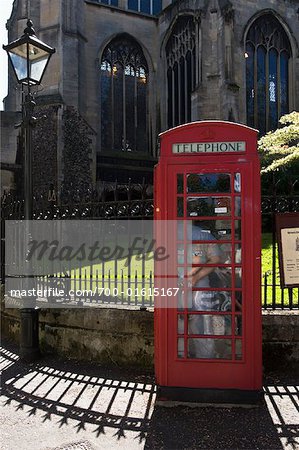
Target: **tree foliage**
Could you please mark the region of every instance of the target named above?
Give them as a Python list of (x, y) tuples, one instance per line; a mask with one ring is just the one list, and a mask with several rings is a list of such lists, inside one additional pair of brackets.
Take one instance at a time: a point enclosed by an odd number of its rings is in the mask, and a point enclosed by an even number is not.
[(281, 117), (279, 121), (280, 127), (274, 131), (269, 132), (259, 140), (258, 145), (259, 151), (261, 158), (261, 173), (268, 173), (276, 171), (297, 170), (297, 174), (299, 171), (299, 112), (293, 112)]

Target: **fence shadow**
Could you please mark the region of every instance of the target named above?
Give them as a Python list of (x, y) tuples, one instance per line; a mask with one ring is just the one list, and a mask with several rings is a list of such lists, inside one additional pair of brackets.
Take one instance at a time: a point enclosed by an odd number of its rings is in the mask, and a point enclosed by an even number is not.
[(255, 448), (261, 450), (294, 450), (299, 448), (299, 408), (298, 399), (299, 387), (297, 382), (289, 376), (281, 378), (276, 376), (266, 378), (264, 385), (264, 401), (261, 406), (250, 408), (197, 407), (179, 406), (172, 408), (156, 405), (151, 420), (150, 427), (145, 446), (146, 450), (159, 449), (196, 449), (213, 450), (242, 449), (251, 450)]
[(267, 407), (277, 431), (280, 440), (287, 449), (299, 449), (299, 387), (298, 376), (299, 372), (293, 371), (293, 378), (289, 375), (284, 376), (275, 374), (267, 380), (264, 387), (265, 399)]
[(14, 406), (16, 410), (24, 410), (28, 416), (33, 416), (38, 414), (37, 421), (42, 417), (42, 422), (51, 421), (53, 426), (61, 427), (66, 426), (75, 427), (77, 432), (85, 430), (87, 424), (95, 425), (92, 430), (96, 437), (100, 437), (108, 426), (115, 430), (114, 436), (117, 440), (126, 439), (126, 432), (133, 432), (139, 443), (144, 442), (149, 428), (150, 418), (155, 397), (155, 387), (151, 375), (140, 375), (132, 373), (125, 373), (119, 369), (107, 369), (88, 364), (86, 370), (83, 364), (78, 365), (74, 362), (54, 361), (46, 358), (39, 363), (28, 365), (22, 364), (14, 352), (15, 348), (5, 341), (5, 348), (2, 348), (1, 363), (3, 373), (1, 393), (4, 399), (1, 403), (3, 408), (10, 405)]
[(299, 406), (298, 401), (299, 387), (295, 377), (276, 375), (268, 376), (264, 383), (264, 401), (262, 405), (252, 408), (196, 407), (180, 406), (166, 407), (155, 404), (155, 387), (153, 376), (129, 372), (119, 368), (105, 368), (90, 364), (86, 365), (69, 361), (54, 360), (48, 357), (35, 364), (27, 365), (20, 362), (15, 350), (15, 346), (5, 342), (0, 363), (3, 371), (2, 384), (2, 407), (5, 414), (5, 407), (13, 407), (17, 410), (23, 410), (28, 416), (36, 416), (36, 426), (42, 422), (51, 421), (51, 427), (73, 427), (79, 434), (87, 429), (92, 430), (93, 436), (100, 439), (106, 432), (108, 428), (113, 431), (113, 437), (124, 444), (128, 435), (134, 433), (136, 445), (146, 449), (205, 449), (222, 450), (226, 449), (293, 450), (299, 448)]

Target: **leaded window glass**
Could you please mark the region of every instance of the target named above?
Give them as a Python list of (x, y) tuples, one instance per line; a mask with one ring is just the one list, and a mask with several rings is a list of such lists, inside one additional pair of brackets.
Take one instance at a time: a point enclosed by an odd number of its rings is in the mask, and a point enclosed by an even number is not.
[(147, 107), (148, 67), (140, 45), (128, 36), (123, 35), (112, 40), (108, 46), (104, 50), (100, 65), (101, 73), (101, 147), (102, 151), (133, 151), (148, 152), (148, 147)]
[(128, 9), (148, 14), (155, 15), (159, 14), (162, 8), (162, 0), (128, 0)]
[(166, 44), (167, 72), (167, 90), (168, 128), (191, 121), (191, 94), (195, 86), (196, 69), (195, 68), (195, 28), (194, 21), (192, 16), (183, 16), (178, 19)]
[(252, 25), (247, 33), (246, 44), (246, 90), (247, 112), (247, 121), (248, 125), (259, 129), (262, 134), (277, 127), (279, 118), (284, 114), (289, 113), (289, 62), (291, 55), (291, 50), (289, 41), (285, 31), (276, 18), (271, 14), (265, 14), (257, 19)]
[(99, 2), (104, 4), (114, 6), (118, 6), (118, 0), (100, 0)]

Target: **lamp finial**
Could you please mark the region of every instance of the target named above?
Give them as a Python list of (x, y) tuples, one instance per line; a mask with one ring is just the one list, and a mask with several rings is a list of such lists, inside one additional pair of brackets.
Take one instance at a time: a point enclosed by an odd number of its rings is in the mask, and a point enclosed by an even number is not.
[(35, 31), (33, 27), (33, 23), (29, 18), (27, 21), (27, 26), (24, 30), (24, 34), (31, 35), (29, 36), (34, 36), (36, 35)]

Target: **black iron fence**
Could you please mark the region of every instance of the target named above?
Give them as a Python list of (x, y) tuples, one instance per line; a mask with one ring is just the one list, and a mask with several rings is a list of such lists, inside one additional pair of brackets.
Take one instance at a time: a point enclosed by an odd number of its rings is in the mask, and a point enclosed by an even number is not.
[(278, 249), (275, 225), (275, 217), (277, 213), (299, 212), (299, 195), (274, 195), (268, 196), (262, 196), (262, 223), (264, 242), (264, 250), (268, 246), (271, 257), (271, 264), (269, 269), (262, 272), (262, 304), (264, 309), (299, 309), (298, 299), (299, 295), (299, 288), (281, 288), (278, 261)]
[[(60, 301), (74, 304), (84, 301), (85, 304), (108, 304), (133, 305), (141, 308), (153, 306), (154, 294), (153, 266), (143, 259), (136, 270), (130, 263), (124, 270), (116, 259), (110, 266), (103, 264), (95, 270), (81, 267), (54, 274), (49, 277), (40, 277), (39, 284), (44, 287), (54, 279), (58, 286), (69, 285), (67, 291), (71, 290), (74, 294), (64, 299), (51, 295), (43, 300), (51, 303)], [(106, 201), (107, 196), (99, 196), (93, 195), (84, 202), (64, 204), (58, 205), (44, 197), (35, 198), (35, 209), (34, 218), (38, 220), (65, 219), (123, 219), (127, 218), (148, 219), (153, 218), (153, 199), (148, 197), (147, 193), (152, 194), (152, 190), (144, 185), (136, 189), (121, 190), (121, 196), (113, 194), (114, 200)], [(299, 195), (272, 195), (262, 197), (262, 210), (263, 236), (268, 237), (268, 245), (271, 258), (271, 263), (267, 270), (262, 273), (262, 305), (264, 309), (299, 309), (298, 299), (299, 295), (298, 288), (281, 289), (280, 285), (275, 228), (275, 213), (299, 212)], [(23, 201), (16, 199), (11, 195), (7, 195), (2, 198), (1, 235), (1, 280), (5, 279), (4, 230), (5, 220), (18, 220), (23, 218)], [(75, 292), (82, 291), (91, 293), (84, 296), (77, 296)], [(119, 197), (128, 197), (124, 200), (118, 200)]]

